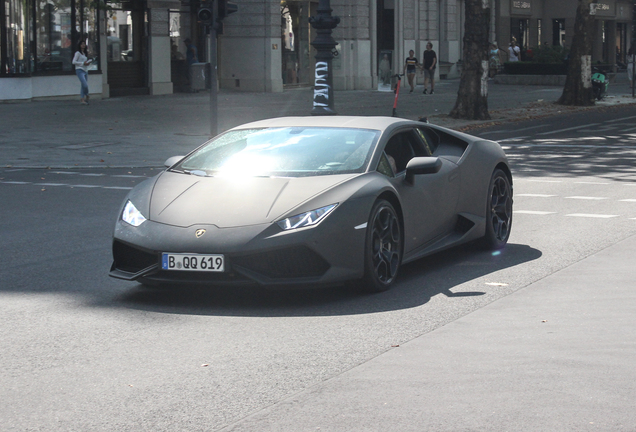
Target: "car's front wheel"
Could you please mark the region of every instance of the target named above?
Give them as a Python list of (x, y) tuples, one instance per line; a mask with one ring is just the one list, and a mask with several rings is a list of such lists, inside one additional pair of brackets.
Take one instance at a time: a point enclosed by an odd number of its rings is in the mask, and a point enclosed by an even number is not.
[(500, 169), (496, 169), (492, 175), (487, 198), (486, 223), (486, 233), (484, 239), (485, 246), (492, 249), (500, 249), (505, 246), (509, 238), (512, 224), (513, 208), (512, 188), (508, 176)]
[(402, 224), (394, 208), (387, 200), (378, 200), (373, 207), (367, 227), (365, 254), (364, 260), (365, 268), (364, 278), (360, 282), (360, 287), (366, 292), (380, 292), (388, 290), (396, 278), (401, 263), (403, 242)]

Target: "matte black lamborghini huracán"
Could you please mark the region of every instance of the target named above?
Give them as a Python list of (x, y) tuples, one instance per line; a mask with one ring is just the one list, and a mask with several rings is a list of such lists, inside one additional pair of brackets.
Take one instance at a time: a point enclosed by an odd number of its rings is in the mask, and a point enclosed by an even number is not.
[(248, 284), (273, 285), (351, 282), (370, 292), (386, 290), (395, 282), (400, 265), (458, 244), (478, 239), (491, 248), (503, 248), (509, 238), (512, 220), (512, 175), (504, 152), (498, 143), (424, 123), (389, 117), (328, 117), (276, 118), (242, 125), (213, 138), (186, 156), (177, 156), (166, 161), (166, 170), (134, 188), (123, 202), (114, 233), (111, 276), (148, 285), (181, 283), (215, 285)]

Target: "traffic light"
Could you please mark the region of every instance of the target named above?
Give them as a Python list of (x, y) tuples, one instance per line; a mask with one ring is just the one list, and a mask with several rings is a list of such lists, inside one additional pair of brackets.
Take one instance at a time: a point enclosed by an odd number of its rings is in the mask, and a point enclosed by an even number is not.
[(198, 20), (204, 25), (211, 26), (217, 30), (217, 34), (223, 34), (223, 19), (229, 15), (238, 11), (238, 6), (234, 3), (232, 3), (227, 0), (203, 0), (200, 4), (197, 14)]
[(213, 4), (213, 1), (202, 1), (197, 12), (197, 17), (200, 22), (205, 25), (208, 26), (213, 24), (215, 20), (215, 13)]
[(234, 3), (232, 3), (227, 0), (218, 0), (218, 14), (217, 21), (221, 21), (229, 15), (238, 11), (238, 6)]
[(223, 34), (223, 19), (229, 15), (238, 11), (238, 6), (234, 3), (229, 2), (228, 0), (218, 0), (218, 14), (216, 18), (216, 30), (219, 35)]

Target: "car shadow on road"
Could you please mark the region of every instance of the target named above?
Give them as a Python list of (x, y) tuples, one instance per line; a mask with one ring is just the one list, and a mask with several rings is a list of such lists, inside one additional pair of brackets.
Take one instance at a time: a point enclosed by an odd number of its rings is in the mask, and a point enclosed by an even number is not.
[[(257, 316), (261, 317), (304, 316), (331, 316), (375, 313), (417, 307), (427, 303), (433, 297), (440, 294), (450, 297), (470, 297), (486, 295), (489, 291), (464, 291), (460, 285), (505, 269), (538, 259), (542, 255), (540, 251), (526, 245), (510, 244), (504, 249), (495, 253), (482, 250), (472, 243), (434, 255), (403, 266), (398, 279), (391, 290), (377, 294), (366, 294), (344, 286), (276, 290), (257, 288), (213, 287), (174, 287), (167, 289), (151, 289), (138, 285), (116, 297), (108, 306), (121, 307), (162, 313), (225, 316)], [(505, 284), (491, 281), (479, 286), (486, 290), (500, 291)], [(507, 287), (508, 291), (521, 287)]]

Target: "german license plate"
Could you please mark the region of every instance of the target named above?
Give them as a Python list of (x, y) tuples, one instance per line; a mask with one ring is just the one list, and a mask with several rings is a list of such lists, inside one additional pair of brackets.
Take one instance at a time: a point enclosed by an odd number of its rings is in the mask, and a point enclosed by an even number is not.
[(174, 253), (162, 253), (162, 270), (189, 271), (216, 272), (224, 272), (224, 255), (216, 254), (212, 255), (196, 254)]

